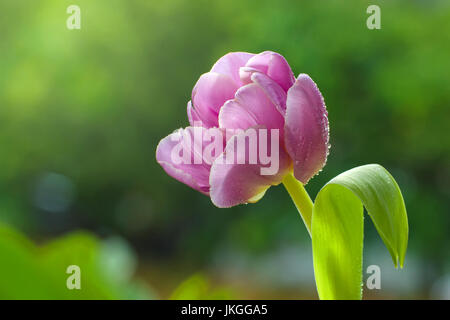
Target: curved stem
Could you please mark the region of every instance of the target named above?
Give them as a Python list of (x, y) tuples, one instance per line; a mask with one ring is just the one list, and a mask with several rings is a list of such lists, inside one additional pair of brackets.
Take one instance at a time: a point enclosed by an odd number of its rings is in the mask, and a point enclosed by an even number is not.
[(288, 192), (296, 207), (299, 212), (306, 227), (311, 236), (311, 221), (312, 217), (313, 203), (302, 183), (295, 178), (292, 173), (286, 176), (283, 180), (283, 184)]

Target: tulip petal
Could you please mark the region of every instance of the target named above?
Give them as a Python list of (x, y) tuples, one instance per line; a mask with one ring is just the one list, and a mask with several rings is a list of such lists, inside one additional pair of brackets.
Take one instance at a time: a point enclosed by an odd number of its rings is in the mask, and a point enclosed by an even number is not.
[(192, 104), (198, 116), (204, 123), (204, 127), (209, 127), (218, 126), (218, 114), (220, 109), (227, 100), (234, 98), (234, 95), (238, 88), (238, 85), (229, 76), (214, 72), (210, 72), (202, 75), (199, 79), (194, 87), (192, 94)]
[(278, 110), (283, 116), (285, 115), (287, 95), (285, 91), (274, 81), (265, 74), (258, 72), (254, 72), (251, 77), (252, 82), (258, 84), (265, 92), (274, 104)]
[(231, 52), (220, 58), (214, 65), (211, 70), (211, 72), (215, 72), (230, 76), (238, 85), (242, 85), (242, 83), (239, 74), (239, 69), (244, 66), (251, 57), (255, 56), (255, 54), (248, 53), (244, 52)]
[[(209, 178), (211, 165), (217, 156), (222, 153), (224, 146), (223, 135), (221, 130), (217, 128), (206, 129), (201, 127), (188, 127), (184, 129), (179, 129), (161, 140), (157, 147), (156, 154), (157, 161), (170, 176), (183, 183), (207, 195), (209, 194)], [(216, 153), (212, 152), (212, 158), (208, 159), (204, 157), (204, 151), (206, 147), (215, 142), (215, 139), (205, 139), (205, 134), (216, 135), (220, 140), (216, 143), (221, 144)]]
[(305, 184), (316, 174), (320, 171), (325, 164), (328, 155), (329, 143), (329, 129), (327, 113), (323, 98), (318, 88), (312, 79), (307, 74), (300, 74), (294, 85), (289, 90), (287, 96), (287, 107), (286, 111), (284, 136), (286, 149), (294, 162), (294, 176), (300, 181)]
[[(245, 67), (253, 69), (258, 70), (268, 76), (276, 82), (286, 91), (292, 86), (295, 81), (295, 78), (291, 69), (288, 63), (285, 58), (281, 55), (277, 53), (269, 51), (265, 51), (249, 59), (245, 66)], [(249, 79), (244, 78), (249, 76), (246, 72), (240, 74), (244, 77), (240, 79), (245, 83), (249, 83)]]
[[(266, 128), (256, 127), (252, 127), (233, 136), (227, 143), (225, 151), (214, 162), (211, 168), (210, 181), (210, 196), (213, 203), (218, 207), (224, 208), (246, 203), (258, 201), (270, 186), (277, 185), (282, 182), (283, 178), (289, 171), (291, 166), (291, 162), (278, 136), (274, 136), (278, 143), (272, 146), (272, 131), (266, 131), (267, 135), (267, 141), (258, 133)], [(250, 162), (251, 143), (251, 139), (244, 144), (245, 152), (239, 152), (239, 147), (236, 147), (240, 142), (245, 141), (246, 137), (250, 136), (251, 130), (256, 130), (256, 144), (253, 152), (257, 151), (257, 158), (255, 162)], [(273, 160), (272, 162), (263, 161), (260, 154), (262, 145)], [(273, 171), (269, 174), (262, 174), (262, 168), (267, 169), (272, 166)], [(232, 164), (227, 164), (228, 157), (232, 158)], [(267, 153), (263, 151), (262, 154)]]
[(187, 105), (187, 113), (189, 122), (191, 126), (195, 126), (195, 123), (198, 122), (203, 122), (197, 112), (192, 106), (192, 102), (190, 100)]
[(219, 125), (221, 128), (232, 129), (246, 129), (253, 126), (262, 125), (269, 129), (280, 129), (280, 133), (282, 136), (284, 121), (283, 117), (262, 87), (255, 83), (251, 83), (242, 87), (236, 92), (235, 99), (226, 102), (220, 111), (219, 116)]

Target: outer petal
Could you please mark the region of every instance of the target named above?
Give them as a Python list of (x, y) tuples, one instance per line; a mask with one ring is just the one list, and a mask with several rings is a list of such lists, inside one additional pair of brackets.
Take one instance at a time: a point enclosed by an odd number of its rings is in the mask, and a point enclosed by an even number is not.
[(214, 65), (211, 70), (211, 72), (215, 72), (230, 76), (238, 85), (242, 85), (239, 74), (239, 69), (244, 66), (251, 57), (255, 56), (255, 54), (248, 53), (244, 52), (231, 52), (220, 58)]
[(229, 76), (213, 72), (209, 72), (202, 75), (197, 82), (192, 93), (192, 100), (193, 106), (200, 120), (204, 122), (204, 127), (209, 127), (218, 126), (218, 114), (220, 109), (226, 101), (233, 98), (238, 86)]
[(197, 122), (203, 122), (197, 112), (192, 106), (192, 102), (190, 100), (187, 105), (187, 113), (189, 122), (191, 126), (195, 126), (194, 124)]
[(323, 98), (318, 88), (311, 78), (305, 74), (300, 74), (292, 88), (288, 91), (287, 100), (287, 105), (285, 121), (285, 143), (286, 149), (294, 162), (294, 176), (304, 184), (322, 169), (326, 162), (329, 146), (329, 129), (327, 113)]
[[(157, 147), (156, 154), (157, 161), (170, 176), (183, 183), (207, 195), (209, 194), (209, 176), (212, 161), (221, 153), (224, 147), (224, 143), (223, 139), (220, 141), (222, 148), (213, 158), (207, 160), (203, 158), (204, 150), (207, 146), (214, 142), (214, 139), (204, 139), (206, 133), (213, 133), (217, 132), (223, 138), (222, 132), (219, 128), (213, 128), (207, 129), (199, 127), (188, 127), (185, 129), (179, 129), (161, 140)], [(188, 161), (181, 162), (179, 158), (184, 158), (184, 155)], [(177, 156), (173, 155), (177, 152)]]
[(252, 74), (251, 70), (257, 70), (267, 75), (276, 82), (286, 91), (294, 84), (295, 78), (291, 69), (289, 65), (283, 56), (277, 53), (269, 51), (265, 51), (249, 59), (244, 68), (241, 72), (241, 79), (243, 83), (249, 83), (251, 79), (250, 80), (249, 74)]
[(236, 93), (235, 99), (227, 101), (220, 111), (219, 118), (219, 124), (221, 128), (232, 129), (246, 129), (253, 126), (262, 125), (269, 129), (280, 129), (280, 137), (282, 134), (284, 123), (284, 118), (262, 87), (254, 83), (241, 87)]
[[(278, 165), (276, 170), (276, 165), (274, 174), (266, 175), (261, 175), (261, 169), (270, 167), (270, 163), (264, 165), (259, 154), (256, 164), (249, 164), (249, 143), (245, 145), (245, 152), (241, 153), (237, 152), (236, 145), (237, 141), (244, 138), (248, 134), (249, 130), (259, 130), (263, 128), (251, 128), (233, 136), (228, 142), (224, 153), (215, 160), (211, 168), (210, 181), (211, 188), (210, 191), (211, 200), (216, 206), (222, 208), (229, 207), (250, 202), (255, 202), (261, 199), (267, 189), (272, 185), (276, 185), (282, 182), (284, 176), (289, 172), (291, 165), (291, 161), (289, 157), (286, 153), (281, 143), (274, 147), (279, 152), (279, 156), (274, 159)], [(261, 140), (261, 136), (258, 135), (258, 154), (260, 150), (260, 143), (267, 143), (266, 147), (270, 155), (274, 151), (271, 147), (271, 134), (269, 130), (267, 137), (267, 141)], [(227, 155), (235, 155), (233, 164), (226, 164)], [(239, 164), (238, 159), (244, 160), (245, 164)]]

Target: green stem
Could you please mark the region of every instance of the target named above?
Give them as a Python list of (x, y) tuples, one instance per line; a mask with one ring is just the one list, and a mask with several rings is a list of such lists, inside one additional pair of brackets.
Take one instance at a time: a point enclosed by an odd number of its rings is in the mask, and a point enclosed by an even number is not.
[(313, 203), (302, 183), (294, 178), (293, 174), (289, 174), (284, 178), (283, 183), (301, 216), (304, 223), (310, 235), (311, 235), (311, 221), (312, 217)]

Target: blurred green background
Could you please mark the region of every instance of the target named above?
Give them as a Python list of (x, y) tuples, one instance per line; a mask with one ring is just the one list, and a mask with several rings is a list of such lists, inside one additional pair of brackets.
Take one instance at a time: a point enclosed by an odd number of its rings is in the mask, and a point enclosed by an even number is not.
[[(409, 215), (410, 237), (405, 269), (396, 271), (369, 218), (365, 220), (364, 270), (370, 263), (381, 266), (381, 290), (364, 290), (365, 298), (450, 298), (450, 140), (448, 132), (450, 117), (450, 4), (448, 0), (350, 1), (136, 0), (69, 0), (8, 0), (0, 2), (0, 298), (204, 298), (273, 299), (316, 298), (310, 243), (307, 233), (283, 186), (270, 189), (260, 203), (223, 210), (214, 207), (206, 197), (167, 176), (154, 159), (157, 142), (176, 128), (187, 126), (186, 105), (196, 80), (220, 57), (229, 51), (277, 51), (287, 58), (295, 74), (308, 73), (317, 83), (325, 98), (329, 114), (332, 147), (326, 168), (306, 186), (313, 199), (322, 185), (341, 172), (364, 163), (380, 163), (393, 174), (402, 189)], [(82, 290), (66, 290), (66, 267), (71, 264), (81, 265)], [(67, 7), (73, 3), (81, 7), (81, 30), (66, 29)], [(381, 30), (367, 30), (367, 6), (375, 3), (381, 7)]]

